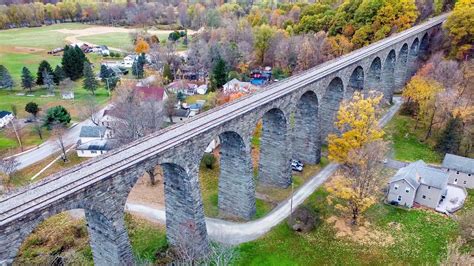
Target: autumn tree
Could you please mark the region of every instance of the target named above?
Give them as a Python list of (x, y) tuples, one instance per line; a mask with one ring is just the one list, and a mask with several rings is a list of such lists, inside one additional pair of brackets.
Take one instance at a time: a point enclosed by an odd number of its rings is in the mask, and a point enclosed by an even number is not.
[(267, 25), (261, 25), (263, 26), (255, 27), (254, 30), (255, 40), (256, 58), (257, 63), (262, 64), (265, 57), (265, 55), (270, 45), (270, 41), (274, 34), (275, 34), (275, 30), (271, 27)]
[(365, 144), (361, 147), (350, 150), (346, 160), (346, 167), (343, 168), (343, 174), (338, 175), (331, 180), (325, 187), (329, 193), (328, 202), (342, 212), (350, 216), (353, 224), (357, 225), (360, 217), (366, 210), (376, 203), (380, 190), (383, 185), (383, 181), (380, 177), (380, 172), (383, 167), (383, 159), (387, 150), (387, 144), (383, 141), (379, 139)]
[(378, 124), (378, 117), (380, 113), (379, 106), (383, 96), (375, 92), (371, 92), (366, 96), (359, 92), (355, 92), (350, 100), (346, 100), (341, 103), (339, 110), (337, 114), (337, 119), (334, 125), (339, 132), (336, 134), (329, 134), (328, 139), (328, 145), (329, 159), (342, 163), (347, 163), (350, 158), (348, 156), (351, 151), (362, 147), (368, 143), (382, 139), (384, 133)]
[(144, 40), (141, 38), (139, 39), (138, 39), (135, 45), (135, 51), (137, 54), (141, 54), (148, 53), (148, 52), (150, 48), (149, 44)]
[(445, 27), (448, 31), (450, 37), (452, 41), (452, 47), (451, 54), (459, 59), (464, 59), (468, 54), (472, 52), (474, 40), (474, 0), (460, 0), (457, 1), (454, 9), (449, 16), (446, 22)]
[(439, 83), (434, 80), (425, 78), (417, 75), (412, 78), (403, 91), (402, 96), (407, 100), (415, 102), (418, 106), (418, 110), (416, 118), (415, 130), (418, 126), (420, 121), (427, 124), (427, 130), (426, 139), (431, 135), (434, 118), (440, 103), (437, 102), (438, 94), (443, 91), (443, 87)]

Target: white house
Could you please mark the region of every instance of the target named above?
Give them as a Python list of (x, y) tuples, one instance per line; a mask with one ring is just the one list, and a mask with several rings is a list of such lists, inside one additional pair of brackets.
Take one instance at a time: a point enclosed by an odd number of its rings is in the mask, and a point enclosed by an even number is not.
[(453, 154), (446, 154), (442, 163), (442, 167), (447, 173), (449, 177), (449, 184), (451, 184), (466, 188), (473, 189), (474, 187), (474, 159), (455, 155)]
[(107, 133), (107, 128), (103, 126), (82, 126), (77, 144), (76, 150), (79, 157), (94, 157), (105, 153), (110, 150), (116, 146), (116, 141), (107, 138), (106, 131)]
[(94, 140), (84, 143), (83, 143), (77, 146), (76, 150), (79, 157), (95, 157), (106, 153), (116, 147), (117, 142), (115, 140), (109, 139), (96, 139), (98, 140)]
[(225, 84), (223, 86), (223, 92), (226, 93), (244, 92), (247, 93), (251, 91), (256, 89), (256, 87), (249, 82), (245, 82), (239, 81), (240, 80), (234, 78)]
[(14, 117), (12, 113), (7, 111), (0, 111), (0, 128), (4, 127), (5, 126), (12, 121)]
[(122, 67), (131, 68), (136, 58), (136, 55), (128, 55), (124, 57), (122, 62), (120, 64)]
[(201, 85), (197, 88), (196, 92), (198, 92), (196, 93), (202, 95), (206, 94), (207, 90), (208, 90), (208, 86), (205, 84)]

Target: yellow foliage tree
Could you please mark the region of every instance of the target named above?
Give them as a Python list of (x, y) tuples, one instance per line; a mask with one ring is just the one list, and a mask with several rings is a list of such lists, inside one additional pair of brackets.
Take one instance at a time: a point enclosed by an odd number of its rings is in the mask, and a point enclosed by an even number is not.
[(405, 88), (402, 94), (408, 101), (412, 101), (418, 104), (417, 121), (415, 126), (415, 130), (417, 128), (420, 121), (427, 122), (429, 119), (432, 123), (432, 119), (436, 111), (436, 100), (437, 96), (444, 88), (437, 82), (431, 79), (416, 75), (410, 81)]
[(141, 39), (137, 40), (135, 47), (135, 52), (138, 54), (147, 53), (149, 50), (149, 44), (144, 40), (140, 38)]
[(384, 134), (383, 130), (378, 126), (379, 105), (383, 96), (380, 93), (370, 92), (366, 97), (359, 92), (355, 92), (351, 100), (342, 102), (337, 115), (337, 120), (334, 126), (339, 130), (340, 134), (330, 134), (328, 137), (328, 143), (329, 159), (342, 163), (347, 163), (348, 155), (351, 150), (360, 148), (370, 142), (381, 139)]
[(330, 193), (327, 198), (329, 204), (334, 206), (344, 214), (351, 216), (352, 224), (357, 224), (360, 216), (371, 206), (376, 203), (379, 192), (383, 182), (380, 176), (380, 172), (383, 167), (382, 160), (387, 150), (387, 146), (385, 142), (378, 140), (366, 144), (362, 147), (350, 151), (349, 156), (347, 160), (348, 166), (344, 168), (344, 175), (338, 175), (326, 184), (326, 190)]
[(451, 51), (452, 55), (459, 59), (464, 59), (467, 54), (472, 50), (474, 41), (474, 0), (460, 0), (456, 2), (455, 7), (453, 11), (449, 16), (446, 22), (445, 27), (448, 31), (452, 41), (453, 46)]

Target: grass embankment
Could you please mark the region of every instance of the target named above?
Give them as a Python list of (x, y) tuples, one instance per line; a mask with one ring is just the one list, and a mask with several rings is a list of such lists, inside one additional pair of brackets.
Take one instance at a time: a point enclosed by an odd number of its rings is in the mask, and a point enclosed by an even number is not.
[[(21, 137), (23, 148), (23, 150), (27, 150), (36, 146), (37, 146), (45, 141), (49, 138), (50, 134), (46, 129), (42, 130), (42, 135), (43, 139), (40, 139), (37, 133), (33, 129), (33, 124), (28, 124), (20, 130), (22, 137)], [(17, 139), (13, 131), (8, 131), (4, 129), (0, 131), (0, 150), (20, 152), (21, 150), (18, 143)]]
[[(22, 265), (28, 264), (43, 265), (50, 264), (54, 258), (59, 256), (66, 259), (66, 264), (83, 265), (93, 265), (93, 258), (91, 249), (89, 243), (89, 238), (85, 218), (74, 218), (67, 213), (62, 213), (52, 217), (41, 223), (29, 237), (24, 242), (20, 250), (16, 263)], [(156, 259), (156, 254), (166, 250), (168, 246), (166, 238), (165, 230), (163, 226), (151, 223), (143, 219), (126, 214), (125, 220), (132, 249), (137, 261), (144, 262), (154, 262)]]
[(442, 159), (442, 155), (437, 152), (432, 148), (434, 144), (429, 141), (425, 142), (420, 141), (420, 139), (424, 139), (424, 133), (422, 129), (414, 130), (415, 120), (410, 117), (397, 114), (388, 124), (385, 128), (385, 132), (387, 133), (387, 139), (393, 142), (394, 159), (404, 161), (410, 161), (423, 160), (428, 163), (440, 163)]
[(366, 214), (366, 220), (370, 223), (371, 227), (389, 236), (394, 241), (386, 246), (378, 245), (378, 241), (366, 243), (360, 243), (337, 236), (338, 230), (325, 220), (337, 214), (337, 210), (327, 204), (326, 198), (328, 194), (324, 188), (320, 188), (311, 195), (304, 204), (320, 215), (322, 220), (311, 233), (296, 233), (285, 222), (280, 224), (261, 239), (240, 245), (238, 249), (240, 255), (236, 262), (237, 265), (325, 265), (329, 264), (342, 265), (371, 265), (390, 264), (435, 265), (445, 257), (447, 243), (455, 239), (458, 228), (456, 222), (451, 219), (431, 211), (415, 210), (406, 210), (379, 203), (372, 207)]
[(72, 167), (90, 158), (78, 157), (75, 150), (71, 150), (68, 154), (68, 161), (64, 162), (60, 159), (53, 164), (40, 175), (33, 180), (30, 179), (35, 175), (52, 161), (58, 157), (61, 153), (57, 153), (50, 156), (41, 161), (23, 169), (15, 173), (9, 183), (14, 187), (18, 187), (26, 185), (32, 182), (36, 182), (41, 179), (48, 176), (58, 172)]

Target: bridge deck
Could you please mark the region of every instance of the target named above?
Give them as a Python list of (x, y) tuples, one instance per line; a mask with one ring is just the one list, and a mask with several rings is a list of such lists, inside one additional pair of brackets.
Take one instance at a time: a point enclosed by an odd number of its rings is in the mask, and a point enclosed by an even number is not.
[(408, 38), (442, 23), (448, 15), (441, 15), (421, 24), (343, 56), (327, 62), (294, 76), (271, 85), (254, 94), (242, 98), (199, 115), (183, 124), (173, 126), (139, 140), (105, 155), (85, 162), (77, 166), (54, 175), (12, 194), (0, 199), (0, 225), (5, 224), (39, 208), (72, 193), (74, 193), (103, 179), (130, 167), (152, 156), (164, 151), (204, 132), (222, 124), (265, 104), (275, 100), (289, 93), (324, 77), (329, 74), (336, 72), (368, 56), (372, 55)]

